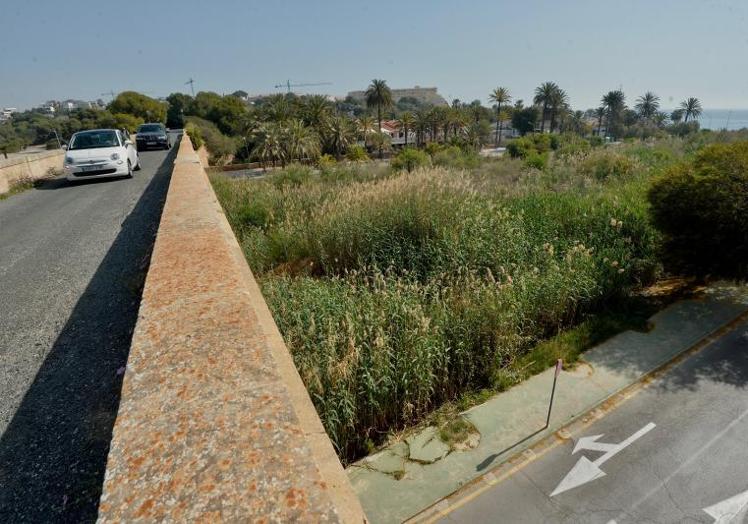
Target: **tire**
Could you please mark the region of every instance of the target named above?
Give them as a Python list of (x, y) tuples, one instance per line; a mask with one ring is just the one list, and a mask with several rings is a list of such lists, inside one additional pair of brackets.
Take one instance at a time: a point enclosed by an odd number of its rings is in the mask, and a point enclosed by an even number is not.
[(130, 160), (127, 161), (128, 172), (126, 176), (128, 178), (133, 178), (133, 169)]
[(141, 166), (139, 160), (139, 156), (136, 165), (134, 169), (134, 171), (139, 171), (141, 170)]

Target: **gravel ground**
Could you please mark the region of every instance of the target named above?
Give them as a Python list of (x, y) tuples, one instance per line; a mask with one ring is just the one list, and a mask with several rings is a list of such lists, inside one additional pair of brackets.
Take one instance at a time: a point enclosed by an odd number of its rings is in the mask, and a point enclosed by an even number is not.
[(44, 182), (41, 186), (0, 202), (0, 522), (86, 522), (95, 521), (113, 423), (116, 416), (121, 382), (120, 368), (125, 365), (139, 304), (140, 294), (177, 148), (169, 152), (141, 152), (141, 169), (133, 179), (115, 179), (71, 184), (61, 179)]

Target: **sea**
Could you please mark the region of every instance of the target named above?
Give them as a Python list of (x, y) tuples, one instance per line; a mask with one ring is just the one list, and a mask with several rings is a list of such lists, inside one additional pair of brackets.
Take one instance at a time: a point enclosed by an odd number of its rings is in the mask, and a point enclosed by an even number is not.
[(733, 130), (748, 128), (748, 109), (704, 109), (698, 120), (702, 129), (720, 130), (724, 129)]

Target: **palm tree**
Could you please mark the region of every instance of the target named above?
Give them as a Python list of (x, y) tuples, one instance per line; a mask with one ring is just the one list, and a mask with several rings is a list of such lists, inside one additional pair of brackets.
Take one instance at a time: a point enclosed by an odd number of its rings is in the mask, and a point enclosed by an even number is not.
[(326, 126), (326, 120), (330, 115), (331, 105), (325, 96), (319, 95), (313, 95), (304, 97), (301, 110), (302, 117), (305, 123), (311, 126), (319, 132)]
[(683, 115), (684, 113), (683, 109), (676, 109), (670, 113), (670, 118), (673, 123), (678, 123), (683, 119)]
[(557, 86), (556, 86), (552, 93), (549, 101), (550, 113), (550, 131), (553, 132), (556, 126), (556, 117), (561, 113), (568, 109), (568, 95), (564, 90)]
[(365, 114), (361, 116), (358, 120), (358, 129), (363, 137), (364, 145), (365, 150), (368, 146), (368, 137), (375, 121), (370, 116)]
[(501, 116), (502, 110), (502, 105), (507, 104), (511, 101), (511, 96), (507, 88), (503, 87), (497, 87), (489, 94), (489, 100), (496, 104), (497, 119), (497, 123), (495, 141), (495, 146), (498, 147), (501, 142), (502, 120)]
[(545, 82), (535, 89), (534, 103), (538, 105), (542, 105), (541, 124), (541, 132), (543, 134), (546, 115), (550, 104), (554, 95), (559, 88), (554, 82)]
[[(382, 124), (382, 109), (390, 107), (393, 103), (391, 90), (387, 85), (385, 80), (378, 79), (374, 79), (365, 92), (365, 99), (368, 107), (377, 107), (377, 118), (379, 126), (378, 130), (381, 134)], [(380, 144), (379, 151), (380, 160), (383, 157), (383, 151)]]
[(429, 112), (422, 108), (416, 111), (414, 117), (414, 129), (416, 130), (416, 134), (417, 146), (421, 146), (425, 140), (425, 132), (429, 129), (430, 125), (430, 117)]
[(400, 127), (404, 132), (405, 143), (405, 147), (409, 146), (408, 145), (408, 138), (409, 130), (413, 128), (415, 121), (414, 115), (410, 112), (406, 111), (400, 115), (399, 123)]
[(609, 134), (615, 137), (617, 123), (622, 111), (625, 107), (625, 94), (620, 90), (612, 90), (603, 96), (602, 101), (603, 106), (606, 110), (607, 120), (607, 130)]
[(301, 120), (294, 119), (290, 121), (285, 129), (283, 134), (285, 154), (285, 158), (290, 161), (295, 160), (303, 161), (316, 159), (320, 153), (320, 147), (319, 136)]
[(638, 112), (639, 116), (647, 120), (651, 120), (658, 111), (659, 109), (659, 97), (652, 92), (648, 91), (637, 99), (635, 106), (636, 111)]
[[(340, 160), (345, 150), (349, 147), (355, 136), (355, 130), (353, 121), (345, 116), (339, 114), (335, 114), (328, 119), (325, 134), (325, 140), (328, 147), (335, 153), (336, 159)], [(367, 129), (371, 127), (371, 117), (361, 117), (369, 120)], [(364, 141), (366, 144), (366, 137), (368, 133), (364, 133)], [(359, 120), (359, 125), (361, 124), (361, 120)]]
[(263, 106), (262, 106), (266, 115), (266, 119), (271, 122), (282, 123), (292, 117), (293, 109), (286, 95), (280, 94), (270, 96)]
[(687, 123), (689, 118), (690, 117), (694, 119), (698, 118), (702, 112), (702, 107), (700, 102), (697, 98), (691, 97), (681, 103), (680, 107), (683, 111), (684, 118), (684, 122)]
[(594, 113), (598, 120), (597, 133), (598, 137), (601, 134), (602, 124), (603, 119), (606, 113), (606, 109), (602, 106), (595, 109)]
[(276, 161), (280, 160), (285, 166), (285, 151), (283, 145), (284, 140), (282, 131), (279, 125), (275, 123), (266, 123), (259, 132), (259, 142), (252, 151), (252, 155), (263, 163), (263, 169), (268, 161), (272, 162), (273, 167), (275, 167)]

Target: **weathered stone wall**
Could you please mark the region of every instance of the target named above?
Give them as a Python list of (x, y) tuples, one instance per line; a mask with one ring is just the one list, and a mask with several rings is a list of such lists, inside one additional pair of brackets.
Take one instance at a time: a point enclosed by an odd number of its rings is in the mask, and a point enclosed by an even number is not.
[(0, 194), (8, 192), (14, 184), (27, 180), (35, 180), (47, 176), (52, 172), (58, 172), (62, 170), (64, 155), (64, 150), (53, 150), (55, 151), (44, 152), (36, 154), (5, 159), (0, 158)]
[(301, 521), (364, 522), (364, 515), (263, 298), (187, 135), (181, 140), (145, 286), (122, 389), (122, 395), (111, 444), (99, 514), (100, 522), (129, 521)]

